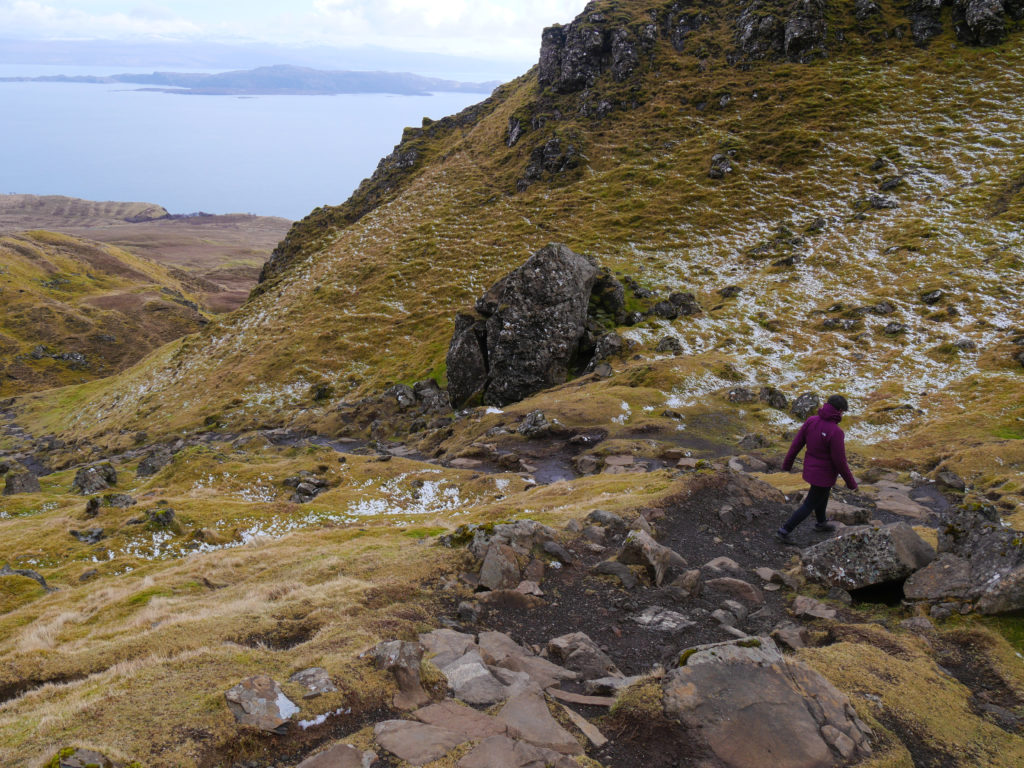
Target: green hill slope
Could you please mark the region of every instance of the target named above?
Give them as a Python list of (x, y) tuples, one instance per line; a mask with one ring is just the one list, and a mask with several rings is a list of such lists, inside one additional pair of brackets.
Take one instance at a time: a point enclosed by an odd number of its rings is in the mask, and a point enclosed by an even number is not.
[(0, 397), (89, 381), (118, 372), (169, 341), (200, 329), (207, 321), (185, 285), (163, 267), (113, 247), (65, 235), (40, 230), (0, 237), (0, 338), (4, 358), (0, 366)]
[[(95, 391), (85, 415), (59, 414), (44, 400), (50, 423), (94, 436), (146, 422), (151, 429), (181, 429), (213, 416), (238, 427), (289, 418), (311, 407), (310, 388), (328, 384), (339, 397), (352, 398), (432, 374), (441, 379), (454, 312), (547, 241), (561, 241), (658, 292), (692, 290), (707, 311), (693, 320), (648, 322), (625, 333), (648, 352), (664, 334), (678, 335), (686, 355), (663, 372), (665, 397), (684, 407), (736, 381), (771, 383), (791, 391), (845, 389), (859, 401), (854, 437), (871, 442), (893, 437), (928, 414), (956, 413), (980, 391), (999, 416), (979, 437), (1019, 433), (1018, 413), (999, 395), (1019, 381), (1020, 367), (1011, 357), (1013, 333), (1024, 324), (1019, 303), (1022, 139), (1009, 128), (1023, 117), (1018, 92), (1022, 51), (1013, 41), (983, 49), (958, 42), (951, 18), (925, 48), (914, 44), (906, 17), (894, 4), (860, 22), (851, 2), (828, 5), (824, 50), (812, 49), (803, 64), (743, 42), (734, 7), (700, 6), (700, 25), (674, 43), (666, 25), (686, 26), (670, 8), (640, 3), (598, 3), (577, 24), (600, 30), (626, 29), (636, 49), (629, 73), (602, 70), (598, 55), (588, 85), (540, 83), (535, 69), (461, 115), (414, 129), (343, 207), (317, 210), (295, 226), (264, 271), (265, 283), (241, 311)], [(720, 178), (708, 177), (714, 155), (726, 155), (733, 170)], [(847, 312), (885, 301), (895, 310), (891, 316)], [(721, 300), (717, 292), (729, 284), (741, 288), (738, 299)], [(924, 304), (921, 295), (942, 289), (939, 304)], [(172, 412), (159, 407), (169, 398), (187, 405)], [(724, 378), (713, 371), (725, 361), (735, 370)], [(906, 332), (883, 332), (894, 321)]]

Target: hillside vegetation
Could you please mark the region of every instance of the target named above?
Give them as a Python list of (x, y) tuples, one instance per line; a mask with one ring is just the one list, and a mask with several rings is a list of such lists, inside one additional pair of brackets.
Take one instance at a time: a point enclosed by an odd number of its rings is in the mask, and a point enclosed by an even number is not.
[(203, 214), (172, 215), (161, 206), (147, 203), (101, 202), (58, 196), (19, 195), (0, 195), (0, 234), (16, 234), (27, 230), (40, 229), (74, 235), (109, 244), (163, 265), (194, 294), (201, 305), (210, 312), (226, 312), (237, 308), (245, 299), (255, 283), (262, 265), (291, 225), (287, 219), (240, 214), (215, 215)]
[[(91, 441), (125, 428), (169, 433), (213, 419), (236, 428), (301, 419), (306, 426), (330, 422), (332, 406), (310, 395), (320, 385), (347, 401), (429, 375), (444, 381), (444, 356), (456, 311), (547, 241), (560, 241), (660, 294), (691, 290), (706, 312), (672, 323), (654, 318), (624, 332), (648, 358), (639, 368), (658, 371), (645, 395), (684, 410), (737, 383), (769, 383), (790, 393), (843, 389), (856, 400), (852, 438), (869, 445), (900, 438), (897, 449), (937, 462), (952, 434), (985, 444), (1021, 438), (1020, 364), (1011, 357), (1021, 327), (1020, 221), (1024, 204), (1017, 177), (1024, 166), (1020, 136), (1006, 129), (1020, 119), (1021, 46), (971, 47), (958, 43), (950, 24), (925, 47), (915, 46), (899, 7), (883, 5), (880, 13), (858, 22), (851, 3), (829, 5), (827, 53), (805, 62), (737, 59), (733, 7), (702, 7), (703, 25), (684, 38), (681, 52), (660, 36), (624, 82), (604, 72), (591, 87), (565, 94), (539, 84), (536, 69), (459, 116), (414, 129), (343, 207), (317, 209), (293, 229), (263, 272), (268, 279), (240, 311), (85, 395), (35, 400), (29, 419)], [(639, 25), (650, 18), (647, 4), (601, 5), (610, 25)], [(684, 354), (672, 360), (651, 352), (666, 334), (678, 336)], [(725, 153), (734, 169), (719, 180), (708, 176), (712, 156)], [(888, 301), (887, 316), (859, 310)], [(717, 291), (732, 284), (739, 296), (724, 301)], [(935, 289), (943, 292), (934, 305), (921, 299)], [(522, 134), (510, 148), (512, 125)]]
[(186, 284), (160, 265), (111, 246), (61, 234), (38, 230), (0, 237), (0, 352), (0, 396), (4, 397), (97, 379), (120, 371), (171, 340), (198, 331), (207, 321)]
[[(852, 406), (843, 423), (860, 493), (837, 491), (832, 512), (856, 512), (871, 531), (891, 522), (936, 547), (952, 534), (943, 516), (953, 507), (988, 515), (1016, 558), (1024, 525), (1023, 186), (1024, 48), (1009, 4), (1002, 33), (986, 27), (984, 45), (957, 7), (855, 2), (745, 3), (600, 0), (569, 26), (547, 29), (538, 66), (459, 115), (412, 128), (345, 205), (314, 210), (278, 245), (245, 305), (108, 378), (23, 396), (0, 406), (0, 451), (10, 476), (40, 466), (39, 488), (0, 500), (0, 563), (39, 575), (0, 574), (0, 755), (14, 765), (41, 766), (61, 747), (84, 746), (150, 766), (291, 768), (338, 739), (377, 750), (373, 725), (404, 714), (394, 705), (395, 679), (361, 654), (382, 640), (410, 640), (439, 626), (507, 631), (518, 642), (542, 646), (554, 635), (586, 628), (629, 674), (647, 674), (594, 720), (613, 744), (603, 752), (580, 735), (581, 766), (708, 765), (664, 718), (660, 681), (697, 644), (735, 636), (711, 614), (723, 605), (713, 585), (701, 596), (631, 562), (623, 579), (599, 568), (605, 559), (624, 565), (612, 529), (593, 531), (594, 518), (649, 531), (710, 582), (724, 567), (764, 598), (737, 622), (759, 638), (792, 624), (788, 654), (849, 696), (849, 709), (871, 732), (872, 754), (828, 763), (876, 768), (1011, 768), (1024, 759), (1024, 631), (1019, 615), (981, 615), (969, 601), (906, 602), (901, 584), (858, 595), (810, 580), (796, 550), (772, 538), (804, 482), (778, 469), (799, 419), (789, 406), (799, 394), (845, 392)], [(594, 258), (625, 284), (630, 326), (596, 314), (626, 342), (608, 364), (505, 407), (435, 408), (456, 315), (549, 241)], [(540, 593), (477, 592), (483, 569), (470, 545), (512, 520), (534, 520), (556, 529), (558, 546), (525, 551), (540, 564)], [(258, 673), (272, 676), (301, 709), (281, 735), (238, 726), (224, 692)], [(668, 605), (693, 617), (692, 626), (670, 633), (637, 624), (636, 610)], [(313, 665), (326, 669), (339, 690), (309, 700), (291, 675)], [(673, 292), (690, 292), (702, 311), (668, 320), (652, 310)], [(439, 669), (428, 661), (419, 668), (434, 699), (448, 694)], [(762, 386), (787, 395), (786, 408), (764, 401)], [(934, 482), (949, 472), (965, 480), (962, 492)], [(459, 748), (428, 766), (450, 768), (466, 753)], [(111, 480), (80, 493), (82, 472)], [(797, 547), (828, 540), (804, 526)]]

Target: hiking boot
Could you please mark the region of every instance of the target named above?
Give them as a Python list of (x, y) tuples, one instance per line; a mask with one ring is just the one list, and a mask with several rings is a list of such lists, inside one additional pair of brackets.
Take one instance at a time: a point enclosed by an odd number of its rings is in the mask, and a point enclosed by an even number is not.
[(818, 532), (832, 532), (837, 530), (837, 525), (833, 521), (827, 520), (826, 521), (814, 524), (814, 530)]
[(790, 532), (781, 526), (775, 533), (776, 538), (781, 541), (786, 543), (790, 543), (792, 541), (790, 537)]

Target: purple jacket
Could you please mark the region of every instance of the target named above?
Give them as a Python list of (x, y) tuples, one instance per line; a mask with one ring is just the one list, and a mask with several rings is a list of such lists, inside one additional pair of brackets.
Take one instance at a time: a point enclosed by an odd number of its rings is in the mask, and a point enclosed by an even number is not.
[(798, 453), (806, 444), (807, 450), (804, 461), (802, 477), (811, 485), (822, 487), (832, 487), (836, 482), (837, 476), (841, 474), (849, 489), (857, 489), (857, 483), (848, 465), (845, 452), (845, 438), (843, 430), (838, 426), (843, 414), (827, 402), (815, 416), (808, 418), (796, 435), (782, 465), (783, 472), (790, 470)]

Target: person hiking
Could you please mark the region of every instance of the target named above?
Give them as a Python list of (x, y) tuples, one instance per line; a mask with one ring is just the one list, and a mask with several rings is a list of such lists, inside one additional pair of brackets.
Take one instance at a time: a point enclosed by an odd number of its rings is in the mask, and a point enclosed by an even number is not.
[(811, 485), (804, 501), (785, 523), (777, 530), (776, 535), (781, 541), (788, 541), (791, 533), (814, 511), (816, 518), (815, 531), (828, 532), (836, 530), (836, 525), (826, 518), (826, 509), (831, 490), (840, 474), (849, 489), (856, 490), (858, 485), (848, 465), (845, 450), (845, 435), (839, 424), (843, 414), (849, 407), (846, 398), (841, 395), (831, 395), (815, 416), (807, 419), (794, 438), (782, 466), (782, 471), (790, 471), (797, 455), (803, 447), (807, 448), (803, 466), (802, 478)]

